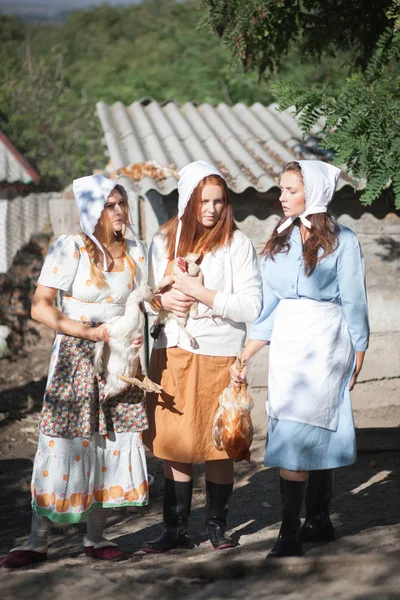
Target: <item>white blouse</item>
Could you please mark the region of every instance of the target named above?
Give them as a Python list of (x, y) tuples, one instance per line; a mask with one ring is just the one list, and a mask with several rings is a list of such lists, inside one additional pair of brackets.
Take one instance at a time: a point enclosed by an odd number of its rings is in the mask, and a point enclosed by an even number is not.
[[(235, 356), (243, 347), (246, 335), (246, 323), (253, 323), (257, 318), (261, 310), (262, 296), (261, 282), (256, 252), (252, 243), (241, 231), (236, 230), (230, 244), (204, 256), (200, 266), (203, 274), (205, 287), (216, 292), (213, 309), (199, 302), (199, 314), (208, 313), (218, 316), (215, 320), (207, 319), (198, 320), (188, 319), (187, 328), (197, 341), (199, 347), (193, 350), (186, 335), (173, 320), (167, 322), (154, 346), (158, 348), (177, 346), (194, 353), (213, 356)], [(165, 236), (158, 232), (153, 239), (149, 253), (149, 285), (154, 289), (165, 273), (168, 261), (165, 249)]]
[(97, 287), (91, 279), (90, 272), (90, 260), (81, 235), (62, 235), (54, 241), (47, 255), (38, 282), (41, 285), (61, 290), (61, 311), (74, 320), (95, 323), (107, 322), (113, 317), (122, 315), (128, 295), (134, 288), (147, 284), (147, 261), (145, 244), (127, 240), (127, 251), (136, 264), (136, 272), (133, 282), (127, 261), (123, 259), (123, 269), (119, 271), (104, 272), (104, 277), (109, 286), (101, 288)]

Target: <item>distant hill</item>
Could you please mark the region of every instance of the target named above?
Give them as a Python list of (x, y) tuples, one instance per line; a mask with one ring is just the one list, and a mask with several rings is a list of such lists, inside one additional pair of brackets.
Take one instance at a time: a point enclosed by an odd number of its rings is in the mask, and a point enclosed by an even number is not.
[(18, 0), (8, 1), (0, 0), (0, 12), (4, 14), (16, 15), (25, 21), (48, 22), (63, 22), (69, 12), (76, 10), (81, 10), (105, 3), (115, 6), (121, 6), (140, 3), (142, 0), (45, 0)]

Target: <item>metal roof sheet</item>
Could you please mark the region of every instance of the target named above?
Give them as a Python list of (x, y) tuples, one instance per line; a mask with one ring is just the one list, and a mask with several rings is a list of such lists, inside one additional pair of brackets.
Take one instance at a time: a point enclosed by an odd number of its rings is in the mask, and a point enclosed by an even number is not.
[[(249, 107), (242, 103), (232, 106), (222, 103), (215, 106), (207, 103), (199, 105), (188, 102), (180, 106), (172, 101), (162, 104), (147, 98), (127, 106), (120, 102), (110, 105), (101, 102), (97, 102), (97, 114), (101, 122), (113, 172), (133, 164), (154, 161), (164, 167), (172, 165), (177, 171), (193, 160), (205, 160), (216, 165), (226, 178), (231, 190), (240, 194), (250, 187), (263, 193), (278, 185), (278, 176), (284, 164), (293, 160), (312, 158), (324, 159), (318, 153), (315, 137), (323, 124), (317, 124), (310, 133), (309, 142), (303, 140), (298, 121), (290, 109), (279, 113), (276, 104), (265, 106), (258, 102)], [(138, 193), (142, 195), (153, 188), (163, 195), (169, 195), (177, 186), (177, 179), (172, 176), (158, 182), (150, 176), (134, 183)], [(346, 185), (357, 186), (343, 171), (337, 190)]]
[(38, 183), (40, 176), (23, 157), (3, 132), (0, 130), (0, 182), (15, 183), (15, 182), (28, 183)]

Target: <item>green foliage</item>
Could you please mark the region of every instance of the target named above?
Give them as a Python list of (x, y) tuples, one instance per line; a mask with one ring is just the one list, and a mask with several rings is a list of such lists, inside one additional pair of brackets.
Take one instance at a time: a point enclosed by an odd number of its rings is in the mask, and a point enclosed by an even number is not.
[(267, 70), (275, 71), (280, 64), (291, 44), (295, 43), (303, 55), (320, 58), (325, 52), (335, 54), (339, 51), (351, 51), (354, 64), (364, 68), (373, 54), (376, 42), (384, 29), (390, 25), (389, 17), (386, 13), (393, 0), (245, 0), (203, 0), (203, 6), (208, 7), (209, 13), (206, 20), (214, 31), (221, 37), (224, 44), (243, 64), (245, 69), (257, 68), (261, 75)]
[(120, 101), (128, 105), (148, 95), (161, 102), (172, 99), (178, 102), (236, 103), (271, 102), (273, 98), (266, 83), (258, 85), (256, 73), (246, 76), (232, 62), (229, 54), (205, 28), (198, 27), (199, 12), (197, 3), (177, 3), (172, 0), (155, 0), (124, 8), (105, 5), (92, 9), (70, 13), (65, 23), (57, 26), (20, 22), (16, 19), (3, 16), (0, 20), (0, 92), (2, 100), (0, 110), (5, 118), (0, 125), (18, 148), (42, 174), (41, 184), (46, 188), (64, 186), (73, 178), (92, 172), (93, 168), (102, 168), (106, 162), (100, 125), (95, 115), (95, 103), (100, 100), (110, 103)]
[[(400, 79), (399, 65), (400, 53), (400, 0), (295, 0), (288, 2), (269, 0), (202, 0), (209, 8), (208, 22), (235, 56), (241, 58), (245, 67), (257, 68), (260, 74), (284, 64), (286, 53), (295, 49), (314, 64), (324, 51), (337, 57), (341, 55), (347, 63), (348, 77), (340, 84), (326, 79), (314, 83), (307, 77), (300, 83), (290, 77), (290, 73), (280, 67), (280, 80), (274, 89), (281, 110), (294, 106), (305, 135), (320, 119), (324, 124), (322, 135), (322, 146), (333, 151), (336, 164), (346, 165), (355, 177), (368, 180), (365, 191), (361, 199), (364, 204), (371, 204), (388, 187), (394, 192), (396, 207), (400, 209), (400, 178), (397, 171), (400, 160)], [(280, 44), (274, 44), (280, 35)]]
[(21, 52), (21, 44), (25, 38), (19, 22), (15, 17), (4, 16), (0, 16), (0, 81), (3, 81), (9, 74), (12, 70), (18, 68)]
[[(105, 4), (93, 9), (69, 13), (65, 22), (57, 25), (23, 23), (13, 18), (3, 17), (0, 21), (0, 92), (2, 100), (0, 111), (6, 118), (0, 125), (19, 149), (42, 174), (41, 184), (48, 188), (67, 185), (73, 178), (92, 172), (93, 168), (102, 168), (106, 162), (99, 120), (94, 116), (96, 102), (100, 100), (110, 103), (120, 101), (128, 105), (145, 97), (151, 97), (160, 102), (172, 99), (179, 103), (192, 102), (217, 104), (221, 102), (232, 104), (239, 102), (268, 104), (276, 99), (271, 89), (271, 81), (278, 78), (289, 81), (294, 85), (302, 83), (317, 88), (329, 82), (335, 91), (345, 80), (352, 52), (340, 52), (336, 58), (323, 52), (320, 64), (305, 64), (301, 45), (287, 44), (287, 32), (298, 33), (302, 27), (296, 12), (298, 1), (272, 1), (268, 28), (249, 19), (249, 10), (264, 3), (251, 0), (238, 3), (243, 6), (242, 27), (247, 23), (249, 32), (257, 30), (260, 37), (257, 58), (262, 59), (262, 45), (267, 39), (273, 63), (279, 66), (279, 72), (259, 82), (257, 69), (243, 73), (243, 57), (232, 61), (231, 53), (210, 30), (204, 19), (206, 11), (199, 8), (199, 1), (183, 3), (172, 0), (150, 0), (137, 5), (118, 7)], [(237, 3), (233, 0), (228, 3), (228, 10), (234, 10)]]
[(341, 89), (335, 91), (328, 84), (316, 91), (297, 86), (293, 87), (286, 82), (279, 85), (277, 90), (281, 111), (293, 105), (300, 116), (301, 127), (305, 135), (320, 118), (325, 119), (322, 146), (334, 151), (335, 163), (339, 165), (345, 164), (355, 177), (367, 180), (366, 188), (360, 200), (368, 206), (383, 193), (385, 189), (391, 187), (395, 198), (396, 208), (400, 209), (400, 180), (397, 167), (400, 163), (400, 75), (396, 65), (400, 54), (400, 32), (391, 30), (384, 32), (378, 42), (376, 51), (363, 74), (356, 74), (348, 78)]
[(103, 163), (103, 151), (99, 144), (101, 137), (101, 128), (95, 116), (92, 102), (75, 91), (68, 85), (63, 51), (60, 46), (47, 47), (46, 52), (42, 54), (32, 50), (32, 31), (24, 27), (15, 19), (4, 17), (0, 20), (0, 88), (2, 120), (1, 127), (23, 154), (41, 174), (41, 189), (56, 189), (69, 183), (75, 176), (89, 172)]
[(3, 104), (7, 109), (7, 119), (2, 123), (2, 127), (12, 140), (17, 140), (19, 148), (27, 159), (38, 169), (42, 176), (41, 187), (45, 189), (53, 189), (70, 182), (77, 173), (90, 172), (102, 162), (102, 151), (99, 145), (101, 130), (98, 122), (93, 113), (93, 104), (86, 99), (77, 95), (67, 84), (64, 77), (63, 56), (56, 52), (52, 53), (46, 61), (35, 62), (27, 46), (27, 58), (22, 70), (14, 71), (0, 87)]
[(193, 3), (176, 3), (171, 0), (164, 0), (157, 2), (149, 2), (125, 8), (117, 8), (104, 5), (94, 10), (72, 13), (63, 29), (63, 45), (67, 49), (66, 60), (71, 85), (95, 101), (102, 100), (109, 103), (120, 101), (129, 104), (143, 97), (149, 96), (161, 102), (167, 100), (217, 103), (227, 101), (233, 103), (241, 100), (250, 103), (271, 97), (266, 85), (258, 86), (256, 74), (246, 78), (231, 63), (231, 57), (214, 36), (198, 26), (199, 14), (197, 5)]
[(387, 17), (392, 20), (394, 20), (394, 29), (399, 31), (400, 27), (400, 0), (393, 0), (391, 7), (387, 10)]
[(204, 0), (203, 5), (210, 5), (209, 22), (213, 28), (224, 41), (226, 46), (241, 61), (246, 71), (256, 65), (262, 74), (267, 68), (272, 72), (276, 70), (277, 63), (282, 55), (287, 53), (291, 36), (297, 35), (299, 26), (298, 17), (298, 0), (248, 0), (244, 3), (240, 0)]

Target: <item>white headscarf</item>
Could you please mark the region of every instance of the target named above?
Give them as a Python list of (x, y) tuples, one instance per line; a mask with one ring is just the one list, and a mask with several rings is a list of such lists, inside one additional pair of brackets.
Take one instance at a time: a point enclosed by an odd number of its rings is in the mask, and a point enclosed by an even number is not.
[(95, 175), (82, 177), (73, 181), (73, 191), (80, 215), (80, 222), (83, 232), (93, 241), (103, 254), (104, 267), (104, 271), (107, 271), (107, 261), (104, 249), (93, 233), (109, 196), (116, 185), (114, 181), (97, 174)]
[[(327, 207), (332, 198), (341, 172), (340, 169), (330, 164), (315, 160), (302, 160), (297, 161), (301, 168), (305, 193), (305, 211), (299, 217), (305, 227), (311, 228), (311, 223), (306, 217), (312, 214), (323, 213), (327, 211)], [(280, 233), (290, 226), (297, 217), (291, 215), (276, 231)]]
[(182, 217), (185, 211), (187, 205), (194, 190), (203, 178), (212, 175), (216, 175), (224, 179), (222, 175), (216, 167), (204, 161), (200, 160), (188, 164), (179, 171), (178, 192), (179, 196), (178, 203), (178, 226), (175, 245), (175, 258), (177, 254), (182, 227)]

